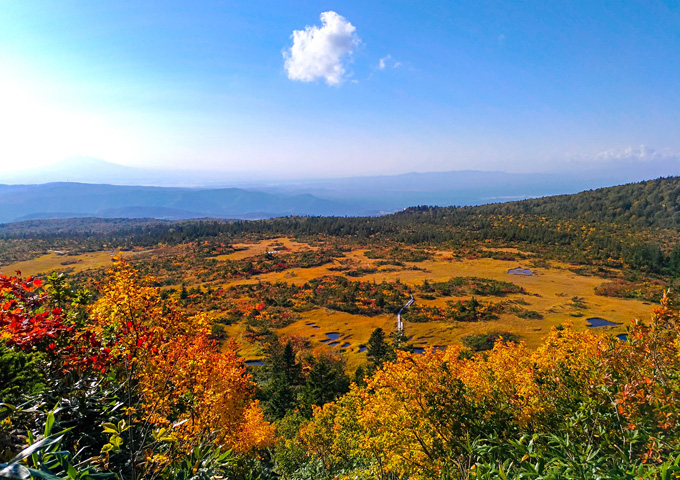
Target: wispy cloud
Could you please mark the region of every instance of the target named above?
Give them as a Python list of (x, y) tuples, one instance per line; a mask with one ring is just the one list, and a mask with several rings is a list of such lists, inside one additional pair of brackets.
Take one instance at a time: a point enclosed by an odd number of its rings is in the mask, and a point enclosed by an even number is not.
[(380, 71), (384, 70), (388, 67), (393, 68), (397, 68), (403, 65), (402, 63), (394, 60), (390, 54), (389, 54), (384, 57), (380, 58), (377, 67), (376, 65), (376, 70)]
[(621, 178), (627, 174), (634, 173), (638, 176), (628, 175), (630, 180), (680, 174), (680, 153), (669, 149), (657, 149), (644, 145), (636, 147), (630, 146), (618, 148), (613, 148), (593, 153), (582, 153), (566, 155), (564, 159), (554, 159), (553, 170), (567, 170), (602, 171), (613, 177)]
[(356, 28), (342, 16), (331, 10), (320, 15), (322, 26), (306, 26), (304, 30), (295, 30), (292, 35), (293, 41), (292, 47), (283, 53), (288, 78), (295, 81), (310, 82), (321, 79), (325, 80), (328, 85), (340, 85), (345, 79), (345, 62), (349, 60), (354, 50), (360, 43), (360, 39), (356, 33)]
[(595, 155), (595, 160), (602, 161), (648, 161), (672, 158), (677, 158), (678, 155), (669, 151), (659, 151), (651, 147), (643, 145), (638, 146), (640, 147), (634, 147), (630, 146), (622, 149), (610, 149), (600, 152)]

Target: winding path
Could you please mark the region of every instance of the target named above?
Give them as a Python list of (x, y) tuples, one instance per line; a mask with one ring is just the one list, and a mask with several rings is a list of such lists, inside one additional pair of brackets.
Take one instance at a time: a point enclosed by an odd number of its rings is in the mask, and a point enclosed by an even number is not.
[(400, 309), (397, 315), (397, 331), (402, 332), (403, 332), (403, 322), (401, 318), (402, 311), (414, 303), (415, 300), (412, 294), (409, 294), (410, 298), (408, 302)]

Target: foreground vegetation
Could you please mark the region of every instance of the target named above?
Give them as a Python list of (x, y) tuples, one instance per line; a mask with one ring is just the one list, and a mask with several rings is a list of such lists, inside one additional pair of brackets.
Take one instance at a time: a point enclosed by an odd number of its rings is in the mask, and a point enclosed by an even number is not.
[(121, 478), (193, 478), (197, 477), (318, 479), (582, 478), (672, 478), (679, 474), (680, 316), (666, 296), (648, 322), (633, 321), (626, 341), (566, 328), (553, 330), (539, 349), (532, 351), (500, 334), (493, 350), (476, 353), (452, 345), (444, 350), (430, 349), (420, 356), (409, 352), (404, 338), (389, 339), (377, 330), (368, 343), (370, 363), (355, 373), (351, 386), (340, 357), (310, 349), (303, 339), (266, 338), (267, 361), (252, 378), (230, 343), (219, 346), (210, 336), (205, 314), (186, 316), (172, 299), (161, 300), (160, 290), (119, 260), (95, 299), (87, 291), (74, 291), (63, 276), (53, 275), (45, 286), (35, 278), (1, 277), (2, 375), (2, 473), (8, 478), (104, 478), (103, 473)]

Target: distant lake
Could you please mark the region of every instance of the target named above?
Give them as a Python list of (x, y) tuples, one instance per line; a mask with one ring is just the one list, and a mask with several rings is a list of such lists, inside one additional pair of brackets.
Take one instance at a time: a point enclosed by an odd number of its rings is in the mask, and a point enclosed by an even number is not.
[(592, 317), (587, 319), (588, 320), (586, 321), (590, 323), (589, 327), (599, 327), (612, 326), (616, 326), (617, 324), (601, 318), (596, 317)]

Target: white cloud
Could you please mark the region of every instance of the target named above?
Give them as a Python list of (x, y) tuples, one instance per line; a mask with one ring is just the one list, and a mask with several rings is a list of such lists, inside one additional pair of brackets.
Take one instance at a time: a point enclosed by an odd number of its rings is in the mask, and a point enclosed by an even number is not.
[(350, 57), (356, 47), (360, 44), (360, 40), (353, 25), (343, 17), (335, 12), (329, 11), (319, 15), (323, 26), (306, 26), (304, 30), (295, 30), (292, 35), (293, 45), (288, 51), (284, 52), (285, 66), (289, 79), (306, 82), (324, 79), (328, 85), (338, 85), (345, 80), (345, 66), (343, 62)]
[(657, 149), (644, 145), (636, 147), (630, 146), (618, 148), (613, 148), (593, 153), (568, 154), (564, 159), (554, 159), (554, 169), (560, 171), (564, 170), (575, 171), (575, 170), (597, 172), (604, 172), (608, 175), (617, 178), (621, 181), (637, 181), (644, 178), (655, 178), (663, 176), (680, 175), (680, 153), (669, 148)]
[(596, 160), (603, 161), (648, 161), (664, 159), (674, 155), (670, 151), (662, 152), (658, 151), (655, 149), (641, 144), (639, 147), (631, 147), (631, 146), (621, 149), (610, 149), (599, 153), (595, 156)]
[(391, 55), (388, 54), (387, 56), (380, 59), (379, 62), (377, 69), (380, 70), (384, 70), (386, 66), (386, 62), (391, 59)]
[(598, 152), (580, 153), (574, 153), (566, 154), (564, 158), (559, 160), (560, 162), (565, 161), (569, 164), (587, 164), (591, 166), (613, 165), (636, 164), (642, 164), (655, 162), (672, 161), (680, 162), (680, 152), (674, 151), (668, 148), (658, 149), (644, 145), (635, 146), (628, 146), (617, 148), (612, 148)]
[(402, 62), (396, 61), (392, 58), (391, 54), (389, 54), (384, 57), (380, 58), (378, 64), (375, 69), (379, 71), (385, 70), (390, 64), (392, 69), (402, 66)]

